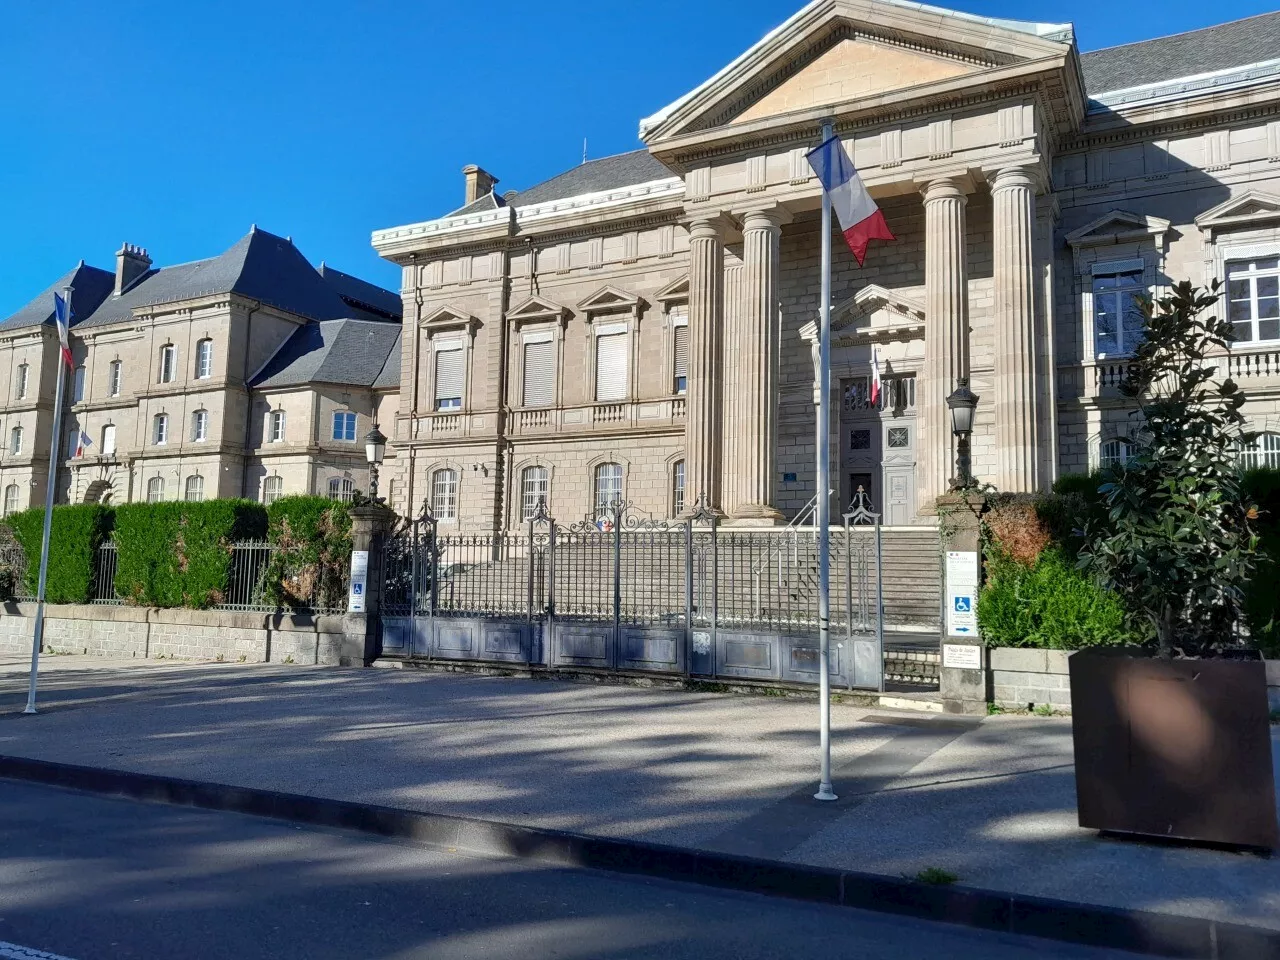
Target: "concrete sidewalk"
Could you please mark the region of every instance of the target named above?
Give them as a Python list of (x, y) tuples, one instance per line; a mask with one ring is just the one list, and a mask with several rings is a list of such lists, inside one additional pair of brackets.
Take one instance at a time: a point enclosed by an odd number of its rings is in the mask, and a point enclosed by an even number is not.
[[(979, 721), (888, 713), (838, 705), (833, 708), (833, 757), (838, 803), (816, 804), (816, 705), (811, 702), (397, 671), (113, 661), (57, 656), (42, 661), (42, 715), (24, 718), (26, 662), (0, 660), (0, 754), (209, 781), (898, 876), (938, 866), (966, 885), (1086, 903), (1208, 918), (1280, 929), (1280, 858), (1102, 839), (1076, 826), (1069, 720), (995, 716)], [(1280, 755), (1280, 727), (1272, 745)]]

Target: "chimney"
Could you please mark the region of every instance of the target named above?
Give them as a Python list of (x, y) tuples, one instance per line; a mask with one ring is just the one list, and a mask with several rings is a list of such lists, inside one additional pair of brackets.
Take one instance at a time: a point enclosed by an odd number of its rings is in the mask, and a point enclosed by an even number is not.
[(147, 272), (151, 266), (152, 262), (145, 249), (125, 242), (116, 254), (116, 275), (113, 295), (119, 296), (133, 284), (136, 280)]
[(499, 180), (495, 177), (476, 165), (470, 164), (463, 168), (465, 180), (465, 204), (469, 204), (490, 193)]

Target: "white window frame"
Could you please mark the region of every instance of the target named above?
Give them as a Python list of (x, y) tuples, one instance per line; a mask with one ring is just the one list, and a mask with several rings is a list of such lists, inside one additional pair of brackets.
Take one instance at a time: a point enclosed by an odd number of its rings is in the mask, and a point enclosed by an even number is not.
[(165, 479), (161, 476), (154, 476), (147, 481), (146, 494), (146, 502), (151, 503), (164, 502), (165, 498)]
[[(625, 487), (625, 474), (622, 464), (616, 461), (607, 461), (594, 465), (592, 477), (592, 494), (595, 516), (599, 519), (609, 515), (609, 505), (615, 501), (623, 499)], [(607, 489), (604, 481), (608, 480)], [(616, 478), (613, 472), (616, 467)]]
[(264, 505), (269, 505), (281, 497), (283, 493), (283, 478), (277, 475), (264, 477), (262, 492), (262, 501)]
[(1092, 265), (1087, 276), (1088, 292), (1088, 335), (1094, 359), (1103, 360), (1128, 357), (1132, 355), (1133, 345), (1124, 343), (1123, 314), (1117, 313), (1117, 350), (1113, 353), (1107, 353), (1101, 350), (1098, 343), (1097, 326), (1098, 300), (1100, 296), (1113, 296), (1119, 298), (1124, 290), (1114, 290), (1099, 294), (1096, 288), (1099, 277), (1112, 277), (1135, 273), (1139, 275), (1139, 289), (1134, 293), (1151, 295), (1151, 284), (1146, 261), (1141, 258), (1132, 258), (1127, 260), (1097, 262)]
[[(549, 468), (540, 464), (533, 464), (523, 468), (521, 472), (521, 522), (528, 522), (536, 512), (539, 499), (545, 500), (549, 507), (550, 499), (549, 494), (550, 472)], [(540, 472), (540, 476), (534, 476), (535, 472)]]
[(344, 502), (351, 502), (354, 498), (354, 481), (348, 477), (332, 477), (328, 483), (328, 495), (330, 499), (338, 500)]
[(200, 409), (193, 412), (191, 438), (192, 442), (205, 442), (208, 438), (208, 422), (209, 418), (208, 411), (204, 409)]
[[(559, 377), (559, 348), (555, 331), (551, 329), (525, 331), (521, 337), (520, 369), (519, 371), (520, 407), (530, 409), (546, 409), (556, 406), (556, 400)], [(547, 403), (531, 405), (527, 402), (528, 389), (525, 377), (527, 370), (527, 352), (530, 344), (551, 343), (551, 383), (550, 396)]]
[[(1233, 346), (1247, 349), (1262, 346), (1272, 346), (1280, 342), (1280, 335), (1265, 340), (1257, 336), (1259, 324), (1263, 320), (1275, 320), (1280, 328), (1280, 318), (1259, 318), (1258, 310), (1257, 280), (1261, 278), (1275, 278), (1280, 288), (1280, 262), (1276, 267), (1261, 271), (1252, 270), (1243, 278), (1249, 285), (1250, 317), (1245, 321), (1250, 326), (1253, 337), (1247, 340), (1234, 340)], [(1222, 260), (1224, 284), (1223, 293), (1225, 318), (1235, 326), (1231, 318), (1231, 287), (1232, 279), (1229, 272), (1232, 264), (1252, 264), (1259, 260), (1272, 259), (1280, 260), (1280, 250), (1273, 246), (1244, 247), (1224, 248)]]
[(678, 459), (672, 463), (672, 515), (678, 517), (684, 512), (686, 504), (685, 492), (686, 474), (686, 459)]
[(159, 383), (170, 383), (175, 382), (177, 369), (177, 350), (175, 344), (166, 344), (161, 347), (159, 378)]
[(152, 439), (153, 445), (166, 445), (168, 436), (168, 427), (169, 417), (167, 413), (158, 413), (153, 418), (153, 426)]
[[(633, 361), (632, 350), (633, 345), (629, 321), (616, 321), (609, 323), (599, 323), (594, 325), (592, 330), (591, 387), (593, 401), (597, 403), (607, 403), (611, 404), (624, 403), (629, 399), (632, 385), (631, 366)], [(621, 395), (615, 398), (600, 399), (599, 392), (600, 371), (599, 369), (600, 355), (599, 345), (601, 337), (621, 336), (625, 351), (624, 369), (625, 378)]]
[[(688, 376), (689, 330), (687, 305), (682, 304), (671, 308), (669, 313), (671, 332), (671, 388), (674, 396), (686, 396)], [(682, 388), (679, 382), (681, 378), (678, 373), (677, 331), (682, 328), (685, 330), (686, 346), (686, 367), (684, 379), (685, 383)]]
[[(184, 495), (183, 497), (185, 502), (200, 502), (204, 500), (204, 478), (199, 474), (191, 474), (186, 479), (184, 486)], [(195, 481), (195, 492), (197, 496), (193, 497), (193, 481)]]
[(1280, 468), (1280, 432), (1274, 431), (1261, 431), (1250, 446), (1242, 448), (1239, 452), (1238, 457), (1241, 468), (1247, 470), (1263, 467)]
[(21, 454), (23, 450), (24, 432), (23, 426), (19, 425), (13, 427), (10, 432), (9, 452), (11, 456), (16, 456)]
[(86, 367), (82, 364), (75, 367), (73, 373), (72, 398), (72, 403), (77, 404), (83, 402), (84, 398), (86, 378)]
[(211, 338), (203, 338), (197, 342), (196, 351), (195, 379), (208, 379), (212, 377), (213, 357), (213, 342)]
[(287, 425), (285, 410), (269, 410), (267, 420), (267, 438), (269, 443), (280, 443), (285, 441)]
[[(468, 355), (466, 338), (457, 336), (433, 337), (431, 341), (431, 398), (433, 411), (448, 414), (459, 413), (465, 408), (468, 385)], [(456, 398), (452, 397), (444, 398), (440, 397), (437, 382), (439, 354), (458, 350), (461, 369), (460, 395)], [(455, 400), (456, 404), (441, 406), (442, 401)]]
[(451, 467), (440, 467), (431, 473), (431, 492), (432, 512), (437, 522), (456, 523), (458, 516), (458, 495), (460, 471)]
[(114, 455), (116, 451), (116, 424), (110, 423), (103, 426), (101, 434), (101, 455), (105, 457)]
[(28, 363), (24, 362), (17, 367), (17, 399), (26, 399), (29, 387), (29, 375), (30, 367)]
[(108, 395), (111, 397), (119, 397), (122, 387), (122, 362), (119, 358), (110, 362), (108, 370)]
[[(353, 411), (339, 410), (333, 412), (331, 433), (333, 441), (346, 442), (356, 442), (357, 422), (356, 415)], [(343, 423), (343, 430), (339, 430), (339, 420)], [(349, 431), (345, 428), (350, 427)], [(345, 435), (349, 432), (349, 436)]]
[(1134, 454), (1134, 444), (1130, 439), (1122, 437), (1113, 437), (1100, 442), (1099, 446), (1098, 465), (1099, 469), (1108, 469), (1128, 461)]
[(18, 501), (21, 495), (19, 485), (15, 483), (11, 483), (5, 487), (3, 505), (3, 513), (0, 515), (7, 516), (17, 511), (18, 507)]

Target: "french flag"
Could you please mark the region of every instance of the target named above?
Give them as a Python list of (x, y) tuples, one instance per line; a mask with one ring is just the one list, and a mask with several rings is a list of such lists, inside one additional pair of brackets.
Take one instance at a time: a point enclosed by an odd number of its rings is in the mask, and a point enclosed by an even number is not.
[(868, 244), (873, 239), (892, 241), (896, 239), (889, 229), (882, 213), (870, 196), (837, 136), (832, 136), (807, 154), (807, 159), (829, 198), (843, 231), (844, 236), (859, 265), (863, 265)]
[(69, 369), (74, 366), (71, 352), (69, 346), (69, 329), (70, 311), (68, 302), (55, 292), (54, 296), (55, 302), (55, 318), (59, 337), (62, 356)]

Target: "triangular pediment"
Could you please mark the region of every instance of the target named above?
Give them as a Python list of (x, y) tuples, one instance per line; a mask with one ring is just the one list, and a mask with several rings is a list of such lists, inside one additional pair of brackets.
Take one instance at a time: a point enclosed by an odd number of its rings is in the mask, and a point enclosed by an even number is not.
[(1280, 219), (1280, 196), (1257, 190), (1249, 190), (1240, 196), (1228, 200), (1196, 218), (1195, 223), (1202, 231), (1270, 221)]
[(1170, 221), (1163, 218), (1138, 214), (1127, 211), (1116, 209), (1067, 234), (1066, 241), (1072, 247), (1092, 246), (1132, 241), (1150, 237), (1159, 245), (1161, 237), (1169, 230)]
[(508, 318), (515, 321), (528, 321), (554, 319), (563, 319), (569, 312), (567, 307), (543, 297), (535, 295), (528, 298), (512, 309), (508, 311)]
[(476, 321), (475, 317), (467, 311), (447, 304), (440, 307), (421, 320), (421, 326), (439, 329), (454, 327), (468, 326)]
[[(853, 326), (858, 329), (849, 331), (849, 335), (871, 340), (913, 339), (922, 335), (925, 319), (925, 305), (917, 299), (875, 284), (868, 284), (851, 297), (832, 306), (831, 315), (832, 331), (840, 331)], [(800, 335), (803, 339), (816, 341), (818, 334), (818, 322), (815, 318), (801, 327)]]
[(578, 310), (587, 315), (598, 313), (614, 311), (635, 311), (641, 302), (637, 296), (610, 285), (606, 285), (578, 304)]
[(1046, 24), (988, 18), (921, 5), (907, 0), (814, 0), (705, 83), (641, 123), (641, 138), (650, 144), (687, 133), (766, 120), (773, 117), (863, 101), (897, 91), (919, 89), (921, 95), (932, 94), (938, 85), (1014, 64), (1069, 53), (1072, 37), (1070, 24)]
[(670, 283), (659, 291), (653, 296), (654, 301), (667, 305), (687, 301), (689, 296), (689, 277), (685, 275)]

